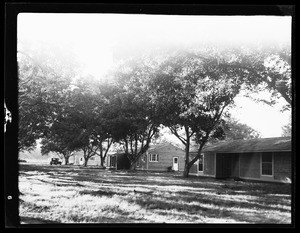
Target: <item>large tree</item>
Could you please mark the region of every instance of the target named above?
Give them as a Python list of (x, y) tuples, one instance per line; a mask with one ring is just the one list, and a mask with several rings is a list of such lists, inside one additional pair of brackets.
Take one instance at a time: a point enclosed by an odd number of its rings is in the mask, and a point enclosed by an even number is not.
[[(239, 70), (219, 66), (219, 57), (212, 56), (196, 52), (180, 52), (174, 56), (171, 56), (162, 63), (159, 68), (152, 81), (153, 99), (159, 109), (157, 113), (160, 113), (163, 124), (170, 128), (171, 132), (182, 142), (185, 147), (185, 160), (184, 177), (188, 177), (189, 171), (194, 162), (198, 160), (203, 147), (210, 138), (217, 138), (223, 136), (223, 131), (220, 125), (222, 115), (225, 111), (226, 107), (230, 105), (240, 89), (242, 81), (241, 76), (247, 75)], [(192, 139), (198, 144), (198, 154), (190, 160), (189, 152)]]
[(96, 155), (96, 152), (99, 148), (99, 144), (95, 137), (99, 132), (96, 131), (97, 120), (98, 114), (101, 109), (101, 105), (98, 100), (97, 95), (93, 90), (93, 87), (92, 87), (84, 83), (78, 84), (78, 88), (75, 90), (71, 100), (70, 111), (68, 114), (73, 127), (78, 132), (74, 141), (75, 141), (74, 149), (83, 151), (84, 161), (84, 166), (87, 166), (88, 160), (92, 157)]
[(65, 166), (69, 164), (69, 159), (72, 155), (73, 154), (73, 150), (70, 147), (69, 142), (71, 141), (67, 141), (63, 140), (69, 135), (63, 134), (65, 135), (61, 135), (60, 140), (59, 139), (57, 135), (52, 140), (48, 138), (46, 139), (42, 139), (41, 144), (41, 151), (42, 155), (46, 155), (50, 153), (51, 152), (55, 152), (62, 160), (63, 158), (65, 162)]
[(66, 166), (73, 151), (78, 150), (79, 145), (81, 145), (81, 139), (78, 135), (82, 135), (82, 122), (80, 118), (78, 118), (79, 104), (74, 102), (78, 99), (75, 97), (79, 94), (75, 92), (77, 91), (68, 90), (68, 94), (65, 93), (64, 98), (60, 98), (60, 101), (53, 108), (52, 116), (52, 121), (46, 126), (44, 131), (41, 136), (42, 138), (41, 145), (41, 151), (43, 155), (47, 154), (50, 152), (54, 152), (62, 156), (65, 160)]
[(114, 84), (118, 91), (113, 98), (110, 106), (113, 111), (114, 109), (114, 121), (113, 132), (112, 134), (115, 140), (122, 144), (125, 152), (130, 161), (130, 169), (134, 169), (136, 163), (142, 154), (144, 154), (148, 149), (152, 139), (157, 135), (160, 123), (158, 117), (156, 104), (151, 97), (154, 90), (149, 89), (148, 82), (154, 70), (150, 60), (144, 59), (142, 60), (131, 60), (122, 65), (114, 74), (115, 82)]
[(40, 138), (52, 122), (55, 117), (54, 113), (59, 106), (61, 101), (65, 98), (66, 93), (70, 87), (71, 81), (75, 74), (74, 60), (68, 56), (67, 51), (64, 51), (64, 55), (56, 49), (45, 45), (42, 50), (38, 49), (39, 45), (38, 43), (31, 47), (24, 43), (19, 43), (17, 56), (18, 62), (18, 84), (19, 124), (19, 131), (18, 135), (19, 143), (19, 151), (28, 150), (32, 150), (36, 144), (36, 140)]
[(40, 138), (46, 129), (48, 124), (52, 123), (54, 108), (57, 107), (59, 101), (64, 94), (64, 90), (68, 88), (70, 81), (69, 79), (61, 79), (60, 76), (50, 69), (47, 69), (36, 62), (29, 56), (19, 56), (19, 83), (18, 87), (19, 93), (19, 97), (18, 101), (19, 105), (19, 150), (32, 150), (35, 146), (36, 140)]
[(91, 117), (91, 124), (93, 129), (91, 132), (91, 142), (94, 146), (93, 149), (95, 154), (99, 156), (101, 163), (101, 167), (104, 167), (104, 163), (108, 153), (112, 145), (116, 141), (113, 137), (113, 130), (115, 122), (115, 116), (112, 115), (113, 110), (111, 104), (111, 96), (107, 96), (106, 94), (108, 86), (104, 82), (98, 87), (97, 91), (93, 97), (96, 101), (95, 102), (95, 108), (89, 112), (89, 117)]
[(93, 144), (92, 135), (94, 123), (94, 111), (97, 107), (95, 98), (93, 93), (89, 93), (88, 89), (84, 86), (78, 85), (79, 87), (65, 91), (64, 98), (60, 98), (60, 101), (56, 103), (52, 113), (53, 117), (51, 124), (47, 124), (47, 129), (43, 132), (42, 149), (42, 153), (46, 154), (52, 151), (63, 155), (67, 164), (67, 162), (73, 151), (82, 150), (84, 153), (85, 163), (85, 167), (89, 158), (95, 155), (94, 149), (95, 145)]

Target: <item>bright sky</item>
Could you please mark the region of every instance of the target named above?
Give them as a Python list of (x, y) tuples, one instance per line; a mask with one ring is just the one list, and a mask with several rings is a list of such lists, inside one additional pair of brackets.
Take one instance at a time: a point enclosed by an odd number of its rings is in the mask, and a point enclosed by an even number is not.
[[(81, 65), (84, 74), (90, 74), (96, 77), (100, 78), (115, 64), (118, 59), (131, 56), (140, 51), (150, 50), (154, 48), (168, 46), (189, 46), (200, 42), (221, 43), (226, 45), (237, 43), (291, 43), (291, 17), (286, 16), (189, 16), (111, 14), (61, 14), (39, 13), (20, 13), (18, 17), (18, 41), (26, 40), (33, 44), (39, 42), (58, 44), (73, 52)], [(276, 106), (272, 108), (264, 104), (258, 104), (242, 97), (237, 99), (236, 118), (261, 132), (263, 137), (281, 136), (281, 126), (288, 122), (290, 112), (281, 113)]]
[[(282, 107), (287, 103), (283, 98), (278, 99), (278, 104), (272, 107), (266, 104), (262, 103), (257, 103), (246, 97), (238, 96), (235, 100), (236, 107), (230, 111), (232, 115), (242, 123), (246, 124), (261, 133), (262, 137), (276, 137), (281, 136), (282, 132), (282, 126), (283, 126), (289, 123), (289, 119), (291, 115), (291, 111), (286, 111), (282, 112), (280, 111)], [(270, 95), (270, 93), (266, 91), (265, 93), (261, 93), (261, 96), (266, 96), (266, 97)]]

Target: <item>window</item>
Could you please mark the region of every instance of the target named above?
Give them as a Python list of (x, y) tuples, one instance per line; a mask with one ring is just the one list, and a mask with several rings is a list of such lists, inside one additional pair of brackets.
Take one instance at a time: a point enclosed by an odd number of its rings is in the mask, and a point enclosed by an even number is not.
[(95, 157), (91, 157), (90, 160), (95, 160)]
[(201, 154), (199, 159), (198, 162), (198, 170), (199, 172), (203, 172), (204, 166), (204, 156), (205, 155)]
[(175, 164), (176, 163), (177, 164), (178, 163), (178, 159), (179, 158), (175, 157), (173, 159)]
[(272, 152), (266, 152), (261, 154), (261, 174), (263, 175), (272, 176), (273, 174), (273, 157)]
[(158, 162), (158, 154), (149, 154), (149, 161), (152, 162)]

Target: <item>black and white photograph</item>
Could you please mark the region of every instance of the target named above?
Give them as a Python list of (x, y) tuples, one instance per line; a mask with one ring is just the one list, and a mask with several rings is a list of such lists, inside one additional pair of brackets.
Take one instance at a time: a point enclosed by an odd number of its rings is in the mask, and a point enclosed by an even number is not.
[(80, 224), (125, 224), (204, 225), (217, 224), (262, 225), (266, 224), (291, 226), (293, 219), (293, 197), (294, 173), (292, 140), (293, 106), (294, 100), (292, 72), (292, 15), (255, 14), (251, 15), (115, 13), (80, 13), (22, 12), (17, 15), (16, 37), (17, 91), (17, 115), (4, 99), (4, 135), (9, 134), (10, 124), (17, 124), (17, 193), (11, 194), (5, 193), (7, 201), (17, 200), (18, 226)]

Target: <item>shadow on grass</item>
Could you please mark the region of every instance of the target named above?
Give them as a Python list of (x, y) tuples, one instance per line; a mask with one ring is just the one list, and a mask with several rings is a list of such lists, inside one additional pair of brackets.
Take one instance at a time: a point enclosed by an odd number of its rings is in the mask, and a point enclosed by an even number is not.
[[(269, 203), (261, 204), (255, 201), (245, 201), (239, 202), (235, 200), (223, 200), (219, 198), (206, 195), (198, 195), (192, 194), (188, 192), (177, 192), (176, 196), (172, 196), (164, 197), (157, 195), (149, 196), (145, 196), (137, 198), (129, 199), (129, 202), (137, 204), (146, 209), (153, 210), (157, 209), (164, 210), (174, 210), (178, 212), (186, 212), (189, 214), (199, 215), (213, 218), (220, 217), (227, 217), (233, 219), (237, 221), (244, 221), (251, 222), (255, 223), (264, 221), (274, 223), (276, 223), (276, 219), (267, 218), (262, 215), (258, 217), (254, 210), (264, 211), (279, 211), (283, 213), (289, 213), (290, 211), (286, 209), (276, 206), (269, 206)], [(202, 206), (196, 202), (205, 204)], [(236, 211), (241, 207), (242, 211)], [(252, 216), (253, 210), (256, 215)], [(207, 207), (207, 205), (211, 205), (211, 207)], [(195, 204), (189, 204), (195, 202)]]
[(125, 196), (128, 194), (124, 193), (120, 193), (108, 190), (109, 191), (105, 190), (99, 190), (95, 191), (83, 190), (84, 191), (79, 191), (80, 196), (81, 195), (85, 195), (100, 196), (106, 196), (110, 197), (114, 195)]
[[(188, 203), (191, 202), (195, 201), (201, 203), (209, 204), (223, 208), (228, 208), (235, 207), (248, 209), (250, 210), (257, 209), (269, 211), (275, 211), (288, 212), (290, 211), (286, 209), (278, 206), (278, 204), (284, 206), (286, 206), (285, 199), (279, 198), (274, 199), (265, 197), (255, 196), (255, 200), (243, 200), (239, 201), (235, 199), (227, 200), (222, 199), (222, 194), (221, 194), (217, 196), (211, 196), (199, 194), (195, 195), (197, 196), (193, 196), (188, 192), (185, 191), (181, 192), (182, 191), (178, 192), (181, 199)], [(253, 196), (250, 192), (248, 195)], [(270, 205), (274, 204), (277, 206), (272, 206)], [(233, 196), (233, 193), (228, 194)]]
[(172, 185), (176, 185), (194, 187), (201, 187), (217, 189), (220, 187), (226, 190), (239, 190), (253, 192), (258, 192), (266, 194), (270, 193), (283, 194), (291, 194), (291, 186), (284, 184), (275, 184), (243, 181), (223, 180), (219, 180), (209, 177), (199, 177), (191, 176), (187, 178), (182, 177), (180, 174), (167, 172), (158, 172), (132, 171), (111, 171), (100, 169), (88, 169), (90, 168), (80, 169), (79, 167), (65, 166), (54, 167), (45, 165), (25, 165), (20, 165), (21, 175), (28, 175), (23, 172), (30, 171), (44, 172), (52, 178), (58, 180), (67, 176), (79, 182), (83, 181), (99, 183), (108, 183), (115, 184), (119, 183), (130, 184), (144, 184), (165, 186)]
[(20, 223), (23, 224), (60, 224), (60, 222), (50, 220), (46, 220), (41, 218), (38, 218), (34, 217), (36, 218), (30, 217), (20, 216)]

